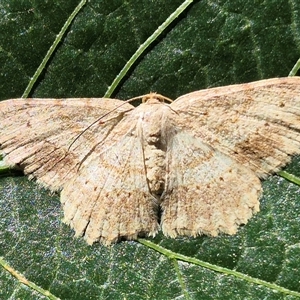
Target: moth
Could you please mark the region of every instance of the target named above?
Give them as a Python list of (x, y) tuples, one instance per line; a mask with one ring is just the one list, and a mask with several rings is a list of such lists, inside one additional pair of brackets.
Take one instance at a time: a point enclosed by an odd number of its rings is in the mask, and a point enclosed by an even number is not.
[(41, 185), (53, 191), (60, 191), (65, 222), (73, 228), (77, 236), (83, 236), (89, 244), (99, 241), (107, 246), (121, 239), (135, 239), (139, 236), (153, 236), (161, 229), (165, 235), (173, 238), (184, 235), (191, 236), (205, 235), (216, 236), (220, 233), (235, 234), (240, 224), (246, 224), (253, 214), (259, 211), (259, 198), (262, 192), (260, 179), (278, 170), (289, 162), (292, 156), (300, 152), (300, 77), (270, 79), (244, 84), (226, 86), (197, 91), (182, 96), (170, 104), (165, 102), (165, 97), (154, 93), (144, 96), (143, 103), (136, 107), (117, 99), (97, 98), (62, 99), (13, 99), (0, 102), (0, 152), (4, 158), (5, 164), (13, 168), (19, 168)]

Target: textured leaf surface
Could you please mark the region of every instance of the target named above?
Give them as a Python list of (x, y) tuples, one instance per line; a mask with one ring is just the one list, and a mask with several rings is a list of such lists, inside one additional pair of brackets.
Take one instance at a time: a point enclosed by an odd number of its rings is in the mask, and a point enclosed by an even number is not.
[[(158, 236), (153, 242), (178, 254), (210, 263), (221, 272), (216, 272), (192, 262), (184, 262), (171, 258), (137, 242), (125, 242), (106, 248), (96, 244), (90, 248), (82, 239), (74, 239), (72, 230), (61, 222), (62, 215), (58, 195), (52, 195), (25, 177), (0, 177), (0, 254), (10, 266), (41, 288), (62, 299), (265, 299), (295, 299), (300, 297), (300, 229), (300, 204), (299, 187), (277, 176), (273, 176), (263, 183), (264, 190), (260, 212), (234, 236), (206, 237), (173, 240)], [(261, 2), (229, 0), (225, 1), (195, 1), (182, 17), (177, 19), (141, 57), (118, 87), (113, 96), (122, 100), (155, 90), (171, 98), (199, 89), (280, 76), (287, 76), (299, 56), (300, 44), (300, 4), (296, 1), (267, 1)], [(139, 46), (183, 1), (106, 1), (90, 0), (77, 16), (32, 91), (31, 96), (40, 97), (101, 97), (124, 65)], [(77, 4), (72, 1), (33, 2), (5, 0), (0, 3), (0, 82), (0, 99), (19, 98), (66, 20)], [(3, 267), (0, 272), (0, 299), (47, 299), (44, 295), (23, 284)], [(287, 169), (299, 177), (299, 159), (295, 158)], [(277, 288), (255, 283), (256, 278), (276, 284)], [(249, 276), (245, 280), (229, 273), (230, 269)]]

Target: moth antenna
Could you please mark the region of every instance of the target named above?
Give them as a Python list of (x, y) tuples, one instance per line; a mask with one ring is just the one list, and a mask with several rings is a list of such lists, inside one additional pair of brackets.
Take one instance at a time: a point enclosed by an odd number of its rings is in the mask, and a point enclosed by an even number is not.
[[(105, 114), (101, 116), (98, 118), (88, 126), (80, 133), (75, 137), (71, 143), (68, 148), (68, 152), (69, 151), (74, 143), (88, 130), (95, 124), (100, 121), (100, 120), (116, 110), (121, 107), (125, 104), (133, 100), (131, 99), (125, 101), (123, 101), (125, 102), (115, 108), (111, 110)], [(123, 111), (122, 114), (126, 112), (128, 111)], [(129, 111), (132, 109), (128, 110)]]
[(155, 97), (162, 101), (166, 100), (170, 102), (170, 103), (174, 101), (171, 99), (160, 94), (154, 93), (156, 92), (151, 92), (151, 93), (139, 96), (123, 101), (123, 103), (112, 110), (101, 116), (92, 123), (87, 127), (79, 134), (75, 137), (71, 143), (68, 148), (68, 152), (69, 151), (74, 143), (88, 130), (95, 124), (100, 121), (100, 120), (116, 110), (124, 105), (124, 104), (129, 103), (135, 100), (142, 99), (143, 104), (144, 103), (150, 98)]

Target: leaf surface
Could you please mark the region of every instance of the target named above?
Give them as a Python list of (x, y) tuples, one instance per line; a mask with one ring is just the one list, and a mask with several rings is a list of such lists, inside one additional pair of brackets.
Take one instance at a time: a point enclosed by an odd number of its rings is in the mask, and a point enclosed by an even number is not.
[[(277, 176), (272, 176), (263, 183), (264, 192), (261, 201), (261, 211), (233, 236), (168, 239), (160, 235), (150, 241), (173, 253), (155, 251), (150, 247), (138, 242), (123, 242), (107, 248), (97, 244), (89, 246), (81, 239), (75, 239), (70, 228), (61, 222), (62, 214), (58, 195), (42, 189), (23, 176), (0, 177), (0, 255), (11, 268), (45, 291), (50, 291), (52, 299), (285, 299), (300, 299), (300, 206), (299, 187)], [(300, 4), (296, 1), (270, 1), (231, 0), (227, 1), (194, 1), (184, 13), (172, 23), (142, 55), (133, 66), (111, 96), (122, 100), (155, 91), (173, 99), (194, 90), (287, 75), (299, 57), (300, 43)], [(77, 15), (34, 86), (29, 96), (40, 97), (102, 97), (114, 79), (136, 50), (183, 1), (174, 0), (142, 1), (108, 1), (90, 0)], [(0, 100), (20, 97), (65, 22), (79, 1), (21, 1), (5, 0), (0, 3), (0, 80)], [(28, 286), (3, 267), (0, 271), (0, 299), (47, 299), (47, 294)], [(299, 176), (299, 159), (295, 158), (286, 170)], [(198, 261), (210, 263), (216, 270), (200, 265)], [(183, 254), (188, 260), (180, 259)]]

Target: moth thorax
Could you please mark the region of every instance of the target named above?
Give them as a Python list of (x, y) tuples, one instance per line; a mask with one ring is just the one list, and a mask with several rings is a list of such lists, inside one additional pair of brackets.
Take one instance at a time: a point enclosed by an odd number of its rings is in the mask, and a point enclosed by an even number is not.
[[(147, 143), (144, 146), (145, 164), (148, 183), (151, 193), (159, 198), (162, 193), (164, 189), (165, 183), (165, 160), (166, 154), (164, 150), (160, 147), (159, 138), (157, 138), (157, 143)], [(153, 141), (156, 139), (154, 137), (150, 139)]]

